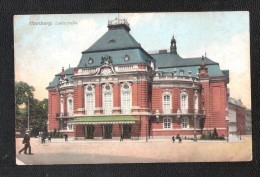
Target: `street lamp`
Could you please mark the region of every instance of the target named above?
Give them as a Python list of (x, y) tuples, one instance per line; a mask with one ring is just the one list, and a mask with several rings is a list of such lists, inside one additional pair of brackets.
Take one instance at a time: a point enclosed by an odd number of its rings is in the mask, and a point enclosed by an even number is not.
[(197, 136), (196, 133), (197, 135), (196, 128), (196, 120), (197, 116), (198, 102), (197, 104), (198, 100), (198, 97), (197, 90), (193, 91), (195, 92), (194, 95), (194, 101), (193, 99), (194, 103), (194, 141), (197, 141)]
[(28, 111), (27, 110), (28, 114), (28, 131), (30, 131), (29, 120), (30, 113), (29, 112), (29, 105), (30, 107), (29, 103), (30, 105), (29, 99), (29, 95), (26, 91), (25, 95), (28, 96), (28, 107), (27, 105)]
[(196, 113), (196, 109), (194, 109), (194, 141), (197, 141), (196, 130), (196, 116), (197, 118)]
[(226, 127), (227, 131), (227, 142), (229, 142), (229, 117), (227, 115), (226, 117), (227, 129)]
[(156, 113), (155, 111), (157, 123), (159, 123), (159, 111), (160, 110), (156, 109)]

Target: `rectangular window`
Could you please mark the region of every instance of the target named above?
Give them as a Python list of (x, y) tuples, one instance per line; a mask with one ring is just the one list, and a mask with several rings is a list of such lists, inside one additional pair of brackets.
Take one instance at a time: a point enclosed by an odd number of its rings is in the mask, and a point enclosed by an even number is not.
[(171, 129), (172, 128), (171, 125), (171, 118), (167, 117), (166, 116), (163, 120), (163, 129)]
[(189, 128), (189, 123), (188, 118), (183, 118), (181, 123), (181, 127), (182, 129), (186, 129)]
[(73, 130), (73, 125), (71, 124), (67, 124), (67, 130)]
[(86, 114), (94, 114), (94, 97), (93, 93), (87, 93), (86, 96)]
[(123, 113), (131, 113), (131, 105), (130, 92), (128, 91), (126, 92), (122, 92), (122, 104), (121, 102), (122, 106), (122, 109)]
[(200, 120), (197, 116), (196, 121), (196, 129), (200, 129)]
[(187, 113), (188, 109), (188, 97), (187, 93), (182, 93), (181, 96), (181, 109), (182, 113)]
[(170, 113), (171, 111), (171, 102), (170, 95), (164, 95), (163, 98), (163, 112), (166, 113)]
[(112, 114), (112, 106), (113, 108), (112, 101), (112, 94), (110, 93), (105, 93), (104, 96), (104, 106), (103, 104), (104, 110), (104, 114)]

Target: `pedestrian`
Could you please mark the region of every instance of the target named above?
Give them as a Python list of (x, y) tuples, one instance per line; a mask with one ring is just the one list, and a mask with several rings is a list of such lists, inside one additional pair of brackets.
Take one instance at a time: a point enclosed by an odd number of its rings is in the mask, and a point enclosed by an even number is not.
[(48, 134), (48, 142), (52, 143), (51, 142), (51, 134)]
[(175, 141), (175, 137), (173, 135), (172, 138), (173, 144)]
[(27, 155), (27, 150), (29, 147), (29, 155), (32, 155), (31, 151), (30, 140), (29, 130), (27, 130), (25, 136), (24, 134), (23, 142), (24, 146), (19, 152), (20, 155), (23, 150), (25, 155), (26, 153)]
[(39, 144), (41, 144), (41, 143), (42, 139), (41, 141), (42, 137), (42, 132), (39, 132), (38, 139), (39, 137)]
[(64, 135), (65, 141), (68, 141), (68, 135), (66, 134)]
[(179, 137), (179, 143), (182, 143), (182, 139), (183, 138)]
[(44, 131), (42, 134), (42, 144), (45, 144), (46, 134)]
[(121, 133), (120, 140), (121, 141), (123, 141), (123, 133)]

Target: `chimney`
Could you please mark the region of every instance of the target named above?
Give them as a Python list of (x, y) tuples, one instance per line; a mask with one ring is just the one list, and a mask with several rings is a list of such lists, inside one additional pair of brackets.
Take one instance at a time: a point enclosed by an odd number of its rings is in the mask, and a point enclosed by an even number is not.
[(162, 49), (164, 50), (159, 50), (159, 54), (167, 54), (167, 49)]

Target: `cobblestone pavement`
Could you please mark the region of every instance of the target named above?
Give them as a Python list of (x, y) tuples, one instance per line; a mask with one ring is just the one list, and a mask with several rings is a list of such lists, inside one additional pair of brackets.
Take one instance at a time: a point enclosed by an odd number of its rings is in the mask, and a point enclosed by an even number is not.
[(251, 136), (243, 136), (242, 141), (236, 142), (214, 141), (202, 141), (194, 142), (190, 140), (185, 140), (181, 143), (172, 143), (170, 139), (163, 139), (159, 140), (151, 139), (147, 142), (144, 140), (125, 140), (121, 142), (118, 140), (70, 140), (66, 142), (62, 139), (52, 139), (52, 143), (41, 144), (38, 139), (34, 138), (31, 139), (32, 155), (18, 154), (19, 149), (23, 148), (22, 138), (16, 138), (16, 149), (17, 165), (37, 165), (60, 164), (92, 164), (115, 163), (144, 163), (167, 162), (210, 162), (233, 161), (250, 161), (252, 157), (252, 141)]

